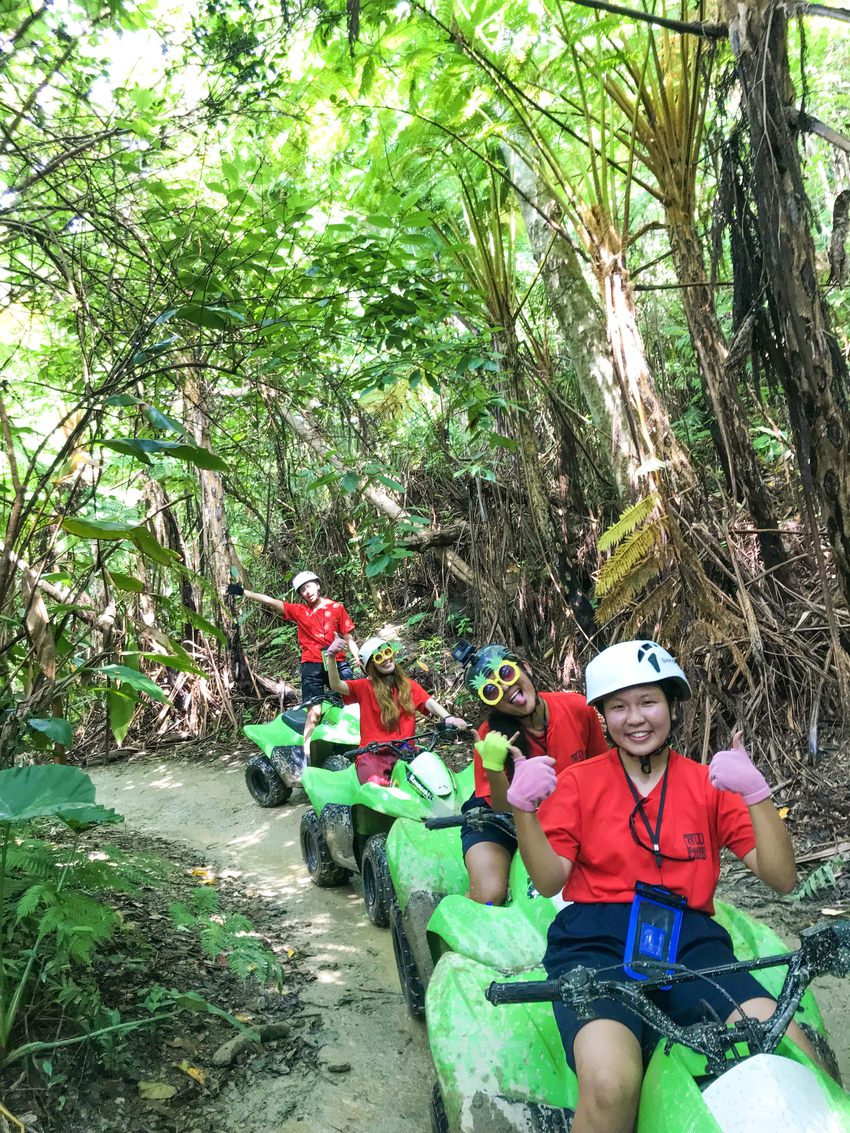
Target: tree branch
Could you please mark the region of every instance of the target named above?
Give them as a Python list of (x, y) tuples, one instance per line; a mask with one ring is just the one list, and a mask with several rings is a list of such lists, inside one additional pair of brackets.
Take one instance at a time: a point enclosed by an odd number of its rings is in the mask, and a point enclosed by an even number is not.
[[(725, 39), (728, 34), (728, 26), (705, 23), (701, 21), (685, 22), (654, 15), (638, 10), (598, 0), (569, 0), (582, 6), (623, 16), (642, 22), (686, 34), (692, 34), (706, 39), (717, 40)], [(801, 7), (812, 8), (821, 7), (817, 5), (801, 5)], [(812, 14), (823, 14), (828, 10), (824, 8), (822, 12)]]

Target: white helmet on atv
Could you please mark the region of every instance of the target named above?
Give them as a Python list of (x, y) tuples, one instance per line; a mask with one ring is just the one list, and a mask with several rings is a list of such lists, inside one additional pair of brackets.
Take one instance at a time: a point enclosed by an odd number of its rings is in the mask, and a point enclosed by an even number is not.
[(301, 587), (308, 582), (312, 581), (321, 582), (317, 575), (310, 571), (304, 571), (297, 573), (292, 580), (292, 590), (298, 593)]
[(360, 648), (359, 653), (360, 664), (364, 672), (368, 664), (375, 652), (389, 645), (389, 643), (379, 636), (373, 636), (366, 640)]
[(636, 685), (653, 683), (664, 684), (669, 682), (677, 699), (681, 701), (691, 699), (691, 688), (683, 671), (669, 652), (654, 642), (643, 640), (620, 642), (604, 650), (586, 666), (585, 677), (587, 702), (599, 708), (602, 700), (611, 694)]

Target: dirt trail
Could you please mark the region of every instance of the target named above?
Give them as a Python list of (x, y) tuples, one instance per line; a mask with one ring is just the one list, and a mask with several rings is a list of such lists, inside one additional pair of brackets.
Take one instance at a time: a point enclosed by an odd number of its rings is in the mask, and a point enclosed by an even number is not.
[(218, 868), (238, 874), (246, 890), (253, 891), (281, 915), (276, 928), (292, 934), (293, 946), (311, 954), (310, 963), (318, 978), (301, 994), (301, 1004), (322, 1014), (322, 1029), (310, 1037), (321, 1046), (320, 1064), (350, 1063), (350, 1073), (332, 1074), (322, 1070), (306, 1096), (304, 1080), (258, 1080), (221, 1094), (220, 1130), (265, 1133), (425, 1133), (429, 1126), (428, 1107), (434, 1075), (424, 1027), (409, 1018), (399, 990), (389, 931), (370, 925), (360, 895), (349, 886), (320, 890), (312, 884), (302, 863), (299, 841), (300, 816), (307, 804), (303, 791), (293, 793), (295, 805), (263, 810), (247, 795), (242, 764), (167, 762), (150, 759), (91, 770), (99, 802), (124, 814), (128, 826), (191, 847)]

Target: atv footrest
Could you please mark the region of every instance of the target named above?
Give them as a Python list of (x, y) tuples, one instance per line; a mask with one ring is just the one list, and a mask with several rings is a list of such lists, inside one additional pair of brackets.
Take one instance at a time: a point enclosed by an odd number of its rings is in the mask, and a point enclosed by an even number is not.
[(462, 1109), (459, 1128), (462, 1133), (569, 1133), (572, 1125), (573, 1111), (543, 1104), (523, 1102), (501, 1095), (491, 1095), (478, 1092), (465, 1101)]

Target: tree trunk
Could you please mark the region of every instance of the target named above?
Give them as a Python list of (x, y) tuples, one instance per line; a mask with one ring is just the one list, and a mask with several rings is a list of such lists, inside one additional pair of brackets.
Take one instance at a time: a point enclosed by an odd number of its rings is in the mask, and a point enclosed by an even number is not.
[(540, 464), (539, 444), (534, 429), (526, 385), (519, 354), (519, 346), (509, 312), (505, 312), (502, 319), (502, 331), (493, 335), (503, 356), (503, 367), (510, 398), (516, 406), (514, 418), (527, 494), (527, 505), (536, 536), (542, 561), (546, 566), (553, 581), (564, 592), (564, 596), (578, 624), (589, 637), (596, 631), (594, 611), (578, 579), (574, 565), (570, 560), (564, 540), (557, 528), (552, 513), (548, 487), (544, 480)]
[(712, 432), (716, 450), (734, 501), (742, 493), (756, 527), (760, 529), (759, 542), (765, 567), (774, 568), (785, 562), (786, 558), (772, 502), (766, 488), (748, 429), (748, 415), (739, 393), (736, 374), (727, 372), (728, 347), (717, 316), (713, 295), (707, 277), (699, 238), (690, 215), (676, 205), (669, 204), (664, 208), (676, 275), (682, 286), (680, 293), (689, 328), (691, 341), (703, 382), (706, 399), (716, 418), (717, 430)]
[[(654, 458), (664, 462), (667, 477), (673, 492), (683, 496), (682, 505), (692, 515), (696, 502), (690, 498), (699, 487), (688, 457), (676, 438), (657, 391), (638, 326), (632, 287), (619, 235), (612, 224), (601, 223), (594, 209), (586, 218), (588, 237), (595, 237), (594, 243), (589, 247), (604, 303), (609, 341), (624, 403), (628, 407), (630, 431), (642, 465)], [(657, 474), (649, 471), (650, 484)]]
[[(223, 596), (233, 578), (231, 567), (238, 569), (239, 563), (232, 548), (226, 514), (224, 487), (221, 474), (214, 470), (198, 468), (197, 473), (200, 486), (201, 506), (201, 574), (208, 579), (216, 595)], [(184, 380), (184, 426), (197, 445), (209, 449), (208, 417), (205, 406), (206, 390), (202, 373), (187, 365)], [(219, 602), (215, 602), (213, 619), (218, 622), (226, 636), (230, 675), (234, 684), (253, 694), (253, 685), (241, 645), (238, 624), (230, 612)]]
[(739, 5), (727, 0), (730, 37), (744, 94), (744, 104), (749, 126), (753, 168), (750, 189), (755, 201), (769, 302), (781, 334), (785, 357), (784, 375), (801, 467), (809, 461), (845, 601), (850, 605), (850, 377), (832, 330), (829, 309), (818, 289), (814, 246), (809, 226), (810, 208), (803, 185), (798, 150), (787, 120), (795, 99), (788, 58), (786, 17), (783, 8), (766, 0), (749, 0)]
[[(613, 479), (622, 494), (628, 494), (634, 483), (637, 461), (618, 378), (613, 365), (604, 316), (582, 272), (578, 256), (568, 241), (552, 231), (543, 218), (523, 197), (517, 197), (536, 263), (543, 265), (540, 273), (549, 303), (569, 352), (571, 362), (595, 427), (604, 439), (609, 455)], [(530, 167), (507, 146), (501, 148), (512, 180), (548, 217), (560, 219), (560, 210), (556, 200)]]

